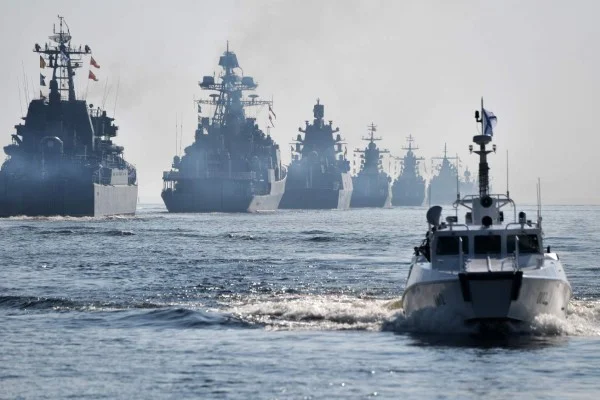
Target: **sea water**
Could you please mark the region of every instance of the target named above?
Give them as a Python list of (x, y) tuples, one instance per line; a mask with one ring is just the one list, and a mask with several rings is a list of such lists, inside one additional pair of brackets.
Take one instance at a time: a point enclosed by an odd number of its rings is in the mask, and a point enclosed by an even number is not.
[[(545, 243), (560, 255), (575, 293), (566, 322), (541, 315), (527, 330), (491, 337), (470, 334), (446, 315), (422, 315), (411, 320), (404, 318), (400, 303), (413, 249), (425, 237), (425, 207), (336, 211), (280, 211), (251, 214), (168, 214), (161, 205), (142, 205), (135, 217), (83, 218), (8, 218), (0, 221), (0, 398), (44, 399), (49, 398), (230, 399), (507, 398), (597, 398), (600, 388), (600, 349), (599, 206), (549, 206), (544, 208)], [(535, 207), (524, 207), (530, 217), (535, 218)]]

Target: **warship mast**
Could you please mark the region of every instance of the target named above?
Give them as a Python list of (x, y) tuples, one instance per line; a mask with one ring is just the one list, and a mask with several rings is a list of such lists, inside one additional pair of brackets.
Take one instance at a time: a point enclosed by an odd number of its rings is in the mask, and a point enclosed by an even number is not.
[[(61, 92), (66, 92), (66, 99), (71, 102), (76, 100), (73, 77), (75, 76), (75, 70), (82, 67), (82, 55), (91, 55), (91, 50), (89, 46), (85, 45), (83, 51), (79, 45), (78, 49), (71, 45), (71, 36), (69, 28), (63, 17), (59, 15), (59, 29), (57, 33), (56, 26), (53, 27), (53, 34), (48, 38), (58, 45), (53, 45), (46, 43), (43, 47), (36, 43), (33, 51), (40, 54), (40, 67), (45, 67), (52, 68), (52, 78), (50, 82), (50, 89), (49, 100), (51, 103), (62, 100)], [(45, 83), (42, 78), (42, 83)]]

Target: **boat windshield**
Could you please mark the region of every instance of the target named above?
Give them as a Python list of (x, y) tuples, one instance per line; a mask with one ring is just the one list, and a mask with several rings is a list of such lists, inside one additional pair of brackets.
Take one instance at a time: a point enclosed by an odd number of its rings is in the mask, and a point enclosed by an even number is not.
[[(438, 236), (436, 242), (436, 255), (459, 255), (459, 236)], [(468, 246), (469, 248), (468, 236), (460, 236), (462, 239), (462, 250), (464, 254), (468, 254)]]
[(501, 235), (482, 235), (480, 236), (474, 236), (474, 253), (479, 255), (492, 254), (501, 254), (502, 249), (501, 242)]
[[(524, 254), (539, 253), (539, 243), (537, 235), (518, 235), (519, 241), (519, 253)], [(507, 238), (507, 253), (510, 254), (515, 252), (515, 239), (516, 235), (509, 235)]]

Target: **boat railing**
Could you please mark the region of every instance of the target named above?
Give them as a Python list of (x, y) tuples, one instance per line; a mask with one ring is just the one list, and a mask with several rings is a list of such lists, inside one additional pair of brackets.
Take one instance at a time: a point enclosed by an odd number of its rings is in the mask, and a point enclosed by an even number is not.
[(512, 226), (524, 227), (526, 224), (528, 227), (539, 228), (539, 224), (536, 222), (529, 221), (526, 223), (517, 223), (519, 222), (510, 223), (506, 224), (505, 229), (505, 231), (509, 231), (507, 230)]
[[(512, 205), (513, 209), (514, 219), (516, 222), (517, 218), (516, 205), (512, 199), (505, 194), (489, 194), (488, 196), (497, 201), (497, 208), (499, 209), (503, 207), (508, 204)], [(476, 201), (479, 201), (480, 197), (479, 195), (466, 195), (461, 199), (453, 201), (453, 206), (456, 210), (460, 204), (461, 205), (469, 209), (473, 209), (469, 205)]]

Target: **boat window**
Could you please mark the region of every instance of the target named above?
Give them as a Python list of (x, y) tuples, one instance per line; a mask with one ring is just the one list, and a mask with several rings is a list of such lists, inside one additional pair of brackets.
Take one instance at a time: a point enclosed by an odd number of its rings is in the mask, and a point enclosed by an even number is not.
[[(539, 244), (537, 235), (518, 235), (519, 241), (519, 253), (524, 254), (539, 253)], [(507, 253), (511, 254), (515, 252), (515, 235), (509, 235), (507, 238)]]
[(474, 254), (501, 254), (501, 236), (497, 235), (482, 235), (480, 236), (475, 236), (474, 241)]
[[(436, 255), (459, 255), (459, 236), (438, 236), (436, 240)], [(468, 236), (461, 236), (462, 240), (462, 244), (463, 254), (468, 254)]]

